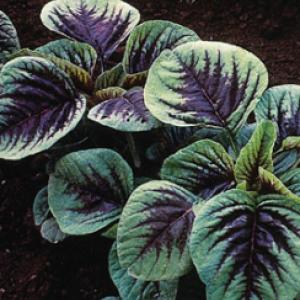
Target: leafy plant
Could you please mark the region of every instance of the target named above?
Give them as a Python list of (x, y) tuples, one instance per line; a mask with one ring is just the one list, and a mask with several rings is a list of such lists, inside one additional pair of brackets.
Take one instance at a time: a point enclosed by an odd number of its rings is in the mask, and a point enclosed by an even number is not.
[[(300, 264), (300, 175), (299, 162), (300, 138), (299, 111), (300, 87), (296, 85), (284, 85), (268, 88), (268, 75), (266, 67), (255, 55), (239, 47), (219, 42), (202, 41), (194, 31), (172, 22), (159, 20), (147, 21), (139, 25), (140, 14), (134, 7), (119, 0), (55, 0), (45, 5), (41, 14), (43, 25), (65, 37), (34, 49), (21, 49), (14, 26), (4, 13), (0, 13), (0, 89), (0, 158), (10, 160), (22, 159), (46, 150), (51, 159), (48, 166), (49, 182), (35, 197), (33, 207), (34, 223), (41, 228), (41, 235), (50, 242), (57, 243), (71, 237), (95, 233), (115, 240), (109, 255), (109, 272), (121, 298), (126, 300), (149, 299), (171, 300), (176, 298), (180, 277), (192, 272), (194, 265), (200, 278), (206, 285), (207, 300), (295, 299), (299, 292)], [(83, 146), (77, 136), (88, 142)]]

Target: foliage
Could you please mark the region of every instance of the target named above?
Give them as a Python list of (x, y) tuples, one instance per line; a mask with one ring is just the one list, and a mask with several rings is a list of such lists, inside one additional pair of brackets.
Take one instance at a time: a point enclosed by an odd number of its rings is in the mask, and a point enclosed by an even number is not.
[[(49, 182), (37, 195), (33, 204), (34, 223), (40, 227), (42, 236), (51, 243), (58, 243), (69, 237), (95, 233), (115, 240), (109, 255), (109, 273), (123, 300), (147, 299), (176, 300), (179, 278), (191, 272), (194, 266), (205, 286), (208, 300), (272, 300), (276, 299), (293, 300), (300, 291), (300, 159), (300, 86), (287, 84), (268, 88), (268, 72), (261, 60), (247, 50), (226, 43), (201, 41), (197, 34), (188, 28), (168, 21), (154, 20), (139, 24), (140, 15), (137, 9), (120, 0), (54, 0), (45, 5), (41, 14), (43, 25), (64, 37), (34, 49), (22, 49), (12, 21), (0, 11), (0, 159), (19, 160), (45, 151), (51, 159), (48, 166)], [(119, 59), (115, 52), (121, 53), (123, 48), (123, 57)], [(80, 141), (87, 141), (84, 147)]]

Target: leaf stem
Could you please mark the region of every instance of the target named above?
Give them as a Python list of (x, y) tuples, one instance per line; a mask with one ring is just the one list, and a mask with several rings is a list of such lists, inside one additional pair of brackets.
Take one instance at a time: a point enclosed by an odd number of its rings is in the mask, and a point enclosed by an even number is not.
[(140, 168), (141, 166), (141, 161), (140, 156), (137, 150), (135, 141), (133, 136), (132, 133), (126, 133), (127, 143), (128, 141), (129, 150), (131, 154), (134, 165), (136, 168)]
[(235, 143), (231, 133), (229, 129), (226, 129), (227, 136), (229, 140), (229, 142), (236, 157), (236, 159), (239, 155), (237, 148), (236, 143)]

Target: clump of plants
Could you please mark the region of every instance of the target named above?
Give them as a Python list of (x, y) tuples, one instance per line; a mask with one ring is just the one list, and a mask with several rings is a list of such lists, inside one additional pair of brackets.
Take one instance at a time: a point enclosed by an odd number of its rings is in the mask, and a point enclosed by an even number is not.
[[(96, 232), (115, 241), (109, 254), (109, 271), (122, 300), (148, 299), (175, 300), (179, 279), (195, 268), (201, 281), (206, 285), (206, 295), (208, 300), (257, 300), (294, 300), (300, 290), (300, 172), (299, 166), (300, 132), (299, 114), (300, 106), (300, 85), (268, 86), (268, 72), (263, 63), (253, 54), (239, 47), (225, 43), (201, 41), (195, 32), (178, 24), (160, 20), (148, 21), (138, 25), (141, 16), (135, 8), (119, 0), (57, 0), (47, 3), (41, 13), (41, 20), (46, 27), (66, 37), (34, 49), (21, 49), (13, 23), (3, 12), (0, 16), (0, 61), (2, 65), (0, 76), (0, 158), (8, 160), (17, 160), (45, 151), (52, 157), (48, 166), (49, 184), (36, 195), (33, 206), (35, 224), (41, 227), (41, 235), (54, 244), (67, 238)], [(124, 42), (125, 47), (120, 60), (116, 59), (116, 49), (119, 54)], [(106, 140), (100, 140), (105, 130)]]

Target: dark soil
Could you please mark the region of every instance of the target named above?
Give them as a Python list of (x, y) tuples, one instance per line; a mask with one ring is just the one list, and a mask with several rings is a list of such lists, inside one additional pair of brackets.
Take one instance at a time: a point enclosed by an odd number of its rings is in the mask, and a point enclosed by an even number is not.
[[(116, 293), (107, 271), (107, 254), (112, 241), (100, 237), (99, 234), (78, 238), (71, 238), (58, 245), (50, 245), (40, 237), (39, 230), (33, 224), (31, 207), (33, 199), (37, 191), (47, 183), (47, 176), (45, 172), (46, 156), (42, 154), (19, 162), (0, 162), (0, 299), (7, 300), (39, 300), (84, 299), (93, 300)], [(144, 19), (168, 19), (189, 27), (197, 32), (202, 39), (223, 41), (239, 45), (252, 51), (264, 61), (270, 73), (270, 85), (289, 83), (300, 83), (300, 10), (296, 1), (278, 0), (235, 1), (199, 0), (192, 7), (175, 0), (148, 1), (130, 0), (127, 1), (139, 8)], [(7, 13), (14, 22), (18, 30), (22, 46), (33, 48), (49, 41), (57, 37), (42, 26), (39, 20), (39, 13), (46, 0), (0, 0), (0, 9)], [(192, 299), (188, 295), (182, 299)]]

